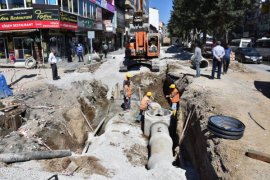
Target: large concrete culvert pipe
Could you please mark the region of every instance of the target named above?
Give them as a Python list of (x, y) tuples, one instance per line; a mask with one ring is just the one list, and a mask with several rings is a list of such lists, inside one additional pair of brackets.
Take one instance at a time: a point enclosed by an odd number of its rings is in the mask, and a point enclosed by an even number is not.
[(158, 122), (163, 122), (170, 126), (170, 121), (172, 113), (172, 111), (163, 108), (159, 108), (155, 110), (150, 110), (146, 111), (145, 115), (144, 130), (144, 135), (148, 137), (150, 136), (151, 126), (153, 123)]
[(149, 143), (151, 155), (148, 162), (148, 169), (155, 169), (153, 168), (160, 166), (158, 165), (164, 166), (168, 166), (166, 167), (172, 166), (174, 159), (172, 150), (173, 144), (171, 137), (170, 138), (168, 127), (169, 127), (167, 123), (163, 122), (157, 122), (151, 125), (151, 137)]

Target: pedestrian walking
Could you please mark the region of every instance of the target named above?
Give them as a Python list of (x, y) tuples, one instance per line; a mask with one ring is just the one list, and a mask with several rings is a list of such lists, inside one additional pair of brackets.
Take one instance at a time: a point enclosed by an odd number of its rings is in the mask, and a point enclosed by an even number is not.
[(150, 99), (152, 96), (152, 92), (147, 92), (146, 94), (142, 99), (140, 103), (140, 111), (136, 119), (136, 122), (141, 122), (143, 115), (144, 117), (144, 112), (151, 107), (151, 99)]
[(194, 57), (194, 61), (193, 63), (195, 64), (196, 70), (196, 76), (194, 77), (200, 77), (200, 65), (202, 58), (202, 54), (201, 50), (200, 43), (201, 42), (197, 41), (195, 43)]
[(218, 70), (217, 79), (221, 79), (221, 73), (222, 61), (225, 54), (225, 50), (224, 49), (221, 45), (221, 42), (219, 41), (217, 41), (217, 46), (214, 47), (213, 52), (213, 57), (214, 55), (213, 59), (212, 74), (211, 79), (214, 79), (216, 68), (217, 66), (218, 68)]
[(232, 55), (232, 49), (231, 49), (229, 44), (227, 43), (225, 46), (225, 55), (223, 59), (223, 74), (227, 74), (228, 68), (229, 68), (231, 53)]
[(105, 58), (107, 58), (108, 49), (108, 45), (104, 42), (102, 47)]
[(130, 110), (131, 104), (132, 89), (131, 86), (130, 81), (126, 81), (125, 85), (124, 86), (124, 108), (125, 112), (126, 110)]
[(172, 84), (169, 86), (170, 90), (170, 95), (166, 95), (167, 98), (170, 98), (171, 106), (171, 110), (173, 111), (173, 115), (176, 116), (177, 111), (179, 107), (180, 98), (180, 94), (175, 84)]
[(51, 66), (52, 70), (52, 74), (53, 80), (57, 80), (60, 79), (58, 75), (57, 64), (57, 60), (55, 56), (56, 51), (54, 50), (56, 49), (51, 49), (51, 51), (49, 55), (49, 59), (48, 60)]
[(79, 62), (84, 62), (83, 55), (83, 48), (81, 44), (78, 44), (77, 51), (77, 55), (79, 59)]

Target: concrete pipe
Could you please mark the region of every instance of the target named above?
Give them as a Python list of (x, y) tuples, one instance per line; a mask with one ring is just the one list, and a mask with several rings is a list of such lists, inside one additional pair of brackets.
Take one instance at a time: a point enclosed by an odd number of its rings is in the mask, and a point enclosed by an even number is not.
[[(204, 58), (202, 58), (200, 65), (200, 67), (201, 69), (206, 68), (208, 68), (209, 64), (208, 60)], [(194, 55), (192, 55), (191, 58), (191, 64), (192, 64), (194, 68), (196, 68), (195, 65), (194, 59)]]
[(163, 122), (157, 122), (151, 125), (151, 137), (149, 143), (150, 149), (151, 154), (148, 163), (148, 169), (152, 169), (158, 166), (158, 165), (162, 165), (171, 166), (174, 159), (173, 156), (172, 148), (173, 144), (171, 137), (170, 138), (168, 127), (169, 127), (167, 123)]
[(158, 122), (163, 122), (170, 126), (170, 120), (172, 113), (172, 111), (162, 108), (155, 110), (149, 110), (145, 112), (144, 130), (144, 135), (148, 137), (150, 136), (150, 129), (152, 124)]

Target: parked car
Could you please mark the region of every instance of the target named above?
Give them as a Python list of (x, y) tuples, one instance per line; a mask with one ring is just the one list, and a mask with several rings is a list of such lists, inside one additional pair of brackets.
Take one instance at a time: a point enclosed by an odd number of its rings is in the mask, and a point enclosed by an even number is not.
[(258, 52), (262, 55), (264, 60), (269, 61), (270, 61), (270, 38), (264, 38), (266, 37), (259, 39), (258, 39), (255, 44), (255, 47)]
[(231, 47), (234, 52), (238, 49), (236, 48), (243, 48), (248, 47), (248, 46), (251, 41), (251, 39), (247, 38), (243, 38), (241, 39), (233, 39), (230, 44)]
[(262, 58), (263, 58), (255, 48), (247, 47), (243, 48), (238, 48), (235, 53), (235, 57), (238, 61), (243, 63), (246, 62), (251, 62), (259, 64), (262, 62)]

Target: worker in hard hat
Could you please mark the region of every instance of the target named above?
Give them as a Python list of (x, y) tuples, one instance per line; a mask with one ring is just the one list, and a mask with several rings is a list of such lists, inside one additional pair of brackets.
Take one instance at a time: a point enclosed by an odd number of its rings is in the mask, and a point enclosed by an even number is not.
[(136, 119), (137, 122), (140, 122), (145, 111), (151, 107), (151, 99), (150, 99), (152, 96), (152, 92), (147, 92), (146, 94), (142, 99), (140, 103), (140, 110), (139, 114)]
[(127, 81), (129, 81), (131, 86), (131, 80), (132, 74), (128, 72), (127, 74), (126, 72), (125, 78), (123, 84), (123, 89)]
[(179, 106), (180, 97), (180, 93), (179, 93), (178, 89), (177, 89), (175, 84), (171, 84), (169, 87), (170, 91), (170, 95), (165, 96), (168, 98), (170, 98), (171, 104), (171, 108), (173, 112), (173, 115), (176, 116), (176, 113)]
[(131, 88), (130, 81), (126, 81), (124, 87), (124, 109), (125, 111), (130, 109), (131, 105), (131, 100), (132, 90)]

